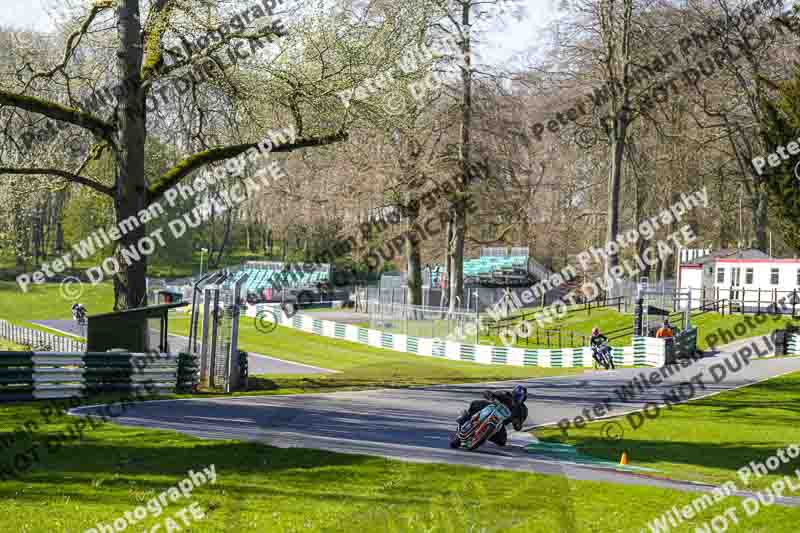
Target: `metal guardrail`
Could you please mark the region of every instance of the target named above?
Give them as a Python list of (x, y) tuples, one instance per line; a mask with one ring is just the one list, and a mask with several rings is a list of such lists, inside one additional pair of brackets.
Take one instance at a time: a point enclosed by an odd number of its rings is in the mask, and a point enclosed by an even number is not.
[(0, 337), (14, 343), (38, 348), (42, 351), (73, 352), (82, 352), (87, 348), (85, 343), (68, 337), (60, 336), (12, 324), (4, 320), (0, 320)]
[(12, 401), (57, 398), (82, 397), (104, 392), (124, 392), (146, 391), (151, 394), (193, 390), (197, 384), (196, 357), (186, 354), (108, 352), (96, 353), (37, 352), (0, 352), (0, 401)]

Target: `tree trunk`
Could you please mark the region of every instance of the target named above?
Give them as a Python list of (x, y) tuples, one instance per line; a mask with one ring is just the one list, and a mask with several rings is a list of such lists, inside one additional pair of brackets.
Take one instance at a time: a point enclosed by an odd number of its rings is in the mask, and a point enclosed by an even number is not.
[(717, 174), (719, 178), (717, 182), (717, 193), (719, 200), (719, 242), (718, 248), (724, 249), (732, 239), (730, 236), (732, 233), (731, 226), (726, 215), (725, 206), (727, 206), (729, 202), (726, 193), (726, 177), (722, 168), (720, 167)]
[(449, 284), (450, 288), (449, 295), (449, 309), (451, 312), (464, 304), (463, 297), (464, 292), (463, 277), (464, 243), (464, 239), (466, 231), (466, 211), (462, 203), (457, 203), (452, 212), (453, 220), (453, 234), (450, 243), (450, 271)]
[[(645, 199), (645, 195), (642, 191), (645, 185), (641, 183), (638, 175), (637, 178), (634, 182), (635, 186), (635, 199), (634, 204), (635, 208), (634, 217), (634, 221), (638, 221), (642, 220), (643, 216)], [(644, 252), (650, 241), (637, 233), (637, 239), (635, 244), (637, 256), (639, 257), (642, 265), (644, 265), (638, 277), (642, 277), (649, 278), (650, 266), (644, 261)]]
[(446, 278), (446, 283), (440, 283), (442, 291), (440, 301), (441, 306), (449, 302), (450, 296), (450, 287), (451, 265), (452, 260), (449, 248), (453, 233), (453, 222), (451, 217), (447, 223), (446, 239), (444, 244), (445, 254), (445, 263), (443, 271)]
[[(422, 305), (422, 279), (419, 240), (420, 236), (414, 235), (406, 239), (407, 277), (407, 302), (412, 305)], [(412, 207), (406, 210), (409, 227), (414, 227), (417, 221), (419, 210)]]
[(768, 192), (764, 183), (760, 180), (754, 188), (753, 195), (753, 224), (755, 235), (755, 242), (754, 247), (767, 254), (769, 250), (767, 228), (769, 203)]
[[(146, 207), (146, 185), (144, 177), (145, 111), (141, 79), (142, 54), (139, 0), (122, 0), (119, 5), (118, 30), (119, 39), (118, 66), (122, 80), (128, 80), (132, 87), (120, 97), (117, 113), (119, 128), (115, 150), (116, 170), (115, 210), (118, 224), (129, 217), (138, 217), (138, 213)], [(143, 253), (140, 261), (132, 261), (129, 266), (121, 255), (122, 249), (132, 247), (138, 250), (137, 245), (146, 235), (143, 224), (122, 235), (118, 243), (115, 256), (119, 271), (114, 277), (115, 311), (137, 307), (145, 303), (146, 291), (146, 258)]]
[[(627, 116), (622, 115), (615, 118), (612, 133), (612, 143), (610, 148), (612, 157), (608, 187), (608, 200), (607, 221), (606, 242), (609, 243), (615, 240), (619, 230), (620, 202), (620, 193), (625, 149), (626, 145)], [(611, 269), (619, 265), (619, 256), (615, 253), (609, 253), (605, 270), (605, 277), (609, 284), (612, 283)]]
[[(610, 144), (611, 163), (609, 173), (606, 236), (607, 243), (614, 241), (619, 231), (620, 201), (620, 192), (626, 146), (627, 130), (631, 119), (629, 114), (630, 104), (631, 81), (629, 74), (631, 63), (631, 40), (632, 0), (624, 0), (619, 4), (609, 0), (604, 0), (600, 5), (601, 31), (604, 44), (605, 59), (606, 89), (611, 91)], [(615, 253), (609, 253), (605, 265), (605, 277), (609, 287), (613, 284), (612, 270), (619, 265), (619, 256)]]
[(60, 254), (64, 249), (64, 243), (63, 226), (60, 217), (56, 224), (55, 232), (55, 236), (53, 249), (54, 255)]
[(211, 258), (213, 256), (214, 250), (212, 249), (210, 253), (209, 260), (210, 264), (212, 264), (213, 268), (217, 269), (221, 263), (222, 258), (229, 242), (230, 232), (232, 224), (232, 220), (233, 216), (229, 210), (225, 216), (225, 225), (221, 243), (217, 253), (216, 259), (212, 261)]
[(466, 207), (467, 189), (470, 182), (471, 172), (471, 117), (472, 113), (471, 104), (472, 83), (471, 58), (470, 11), (473, 2), (463, 2), (462, 7), (462, 24), (463, 38), (461, 42), (461, 50), (464, 62), (462, 69), (462, 87), (463, 93), (461, 127), (461, 139), (459, 155), (461, 176), (456, 196), (451, 202), (451, 217), (453, 224), (453, 233), (452, 238), (448, 243), (448, 248), (450, 260), (449, 277), (450, 292), (449, 297), (449, 311), (453, 311), (463, 303), (464, 290), (463, 275), (464, 248), (466, 232)]

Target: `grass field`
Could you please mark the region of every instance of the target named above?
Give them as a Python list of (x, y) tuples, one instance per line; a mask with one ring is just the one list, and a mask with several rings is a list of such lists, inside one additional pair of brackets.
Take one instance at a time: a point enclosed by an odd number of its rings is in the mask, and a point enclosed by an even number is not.
[[(262, 333), (256, 329), (252, 318), (242, 317), (240, 324), (239, 346), (244, 350), (273, 356), (292, 361), (340, 371), (336, 374), (305, 376), (274, 376), (252, 379), (254, 387), (276, 393), (305, 392), (349, 388), (378, 387), (401, 387), (442, 383), (461, 383), (581, 373), (583, 369), (554, 369), (531, 367), (517, 367), (498, 365), (485, 365), (418, 356), (320, 336), (280, 326), (270, 333)], [(188, 334), (189, 317), (171, 317), (170, 325), (175, 333)]]
[[(191, 260), (178, 261), (174, 264), (148, 261), (148, 275), (152, 277), (186, 277), (199, 274), (201, 255), (200, 250), (194, 250), (192, 254)], [(228, 266), (236, 266), (248, 261), (264, 259), (264, 253), (252, 253), (245, 249), (236, 249), (229, 252), (223, 256), (218, 266), (211, 269), (222, 268)], [(78, 274), (82, 271), (98, 265), (111, 253), (108, 249), (93, 256), (82, 259), (78, 257), (73, 258), (73, 274)], [(4, 271), (6, 279), (10, 279), (19, 273), (15, 263), (15, 256), (8, 254), (0, 254), (0, 271)], [(209, 258), (207, 252), (203, 257), (204, 271), (208, 271), (207, 263)], [(29, 264), (23, 271), (31, 272), (37, 269)], [(47, 263), (56, 257), (49, 257), (41, 261)]]
[[(0, 317), (14, 323), (52, 333), (52, 331), (30, 324), (28, 320), (61, 318), (66, 319), (71, 317), (70, 306), (76, 301), (83, 303), (91, 314), (111, 311), (113, 307), (113, 291), (109, 282), (96, 285), (84, 284), (82, 293), (78, 298), (64, 299), (58, 284), (36, 285), (27, 293), (22, 293), (14, 282), (0, 282)], [(633, 316), (608, 308), (597, 308), (587, 311), (581, 305), (569, 310), (567, 314), (547, 325), (547, 329), (563, 328), (562, 341), (564, 346), (570, 346), (569, 333), (589, 335), (593, 327), (599, 327), (601, 331), (606, 332), (633, 327)], [(743, 320), (742, 315), (721, 315), (717, 313), (695, 314), (691, 323), (699, 328), (698, 348), (704, 350), (708, 348), (707, 336), (719, 328), (730, 329)], [(784, 317), (770, 318), (755, 328), (748, 328), (745, 337), (761, 335), (783, 328), (789, 323), (800, 326), (800, 321), (792, 321)], [(535, 334), (528, 339), (518, 338), (515, 346), (523, 348), (536, 348), (557, 347), (557, 333), (551, 333), (549, 346), (544, 340), (545, 332), (539, 328), (538, 333), (539, 343)], [(429, 337), (432, 332), (431, 321), (408, 321), (408, 334)], [(504, 342), (497, 336), (481, 335), (480, 344), (501, 346)], [(631, 335), (627, 333), (611, 340), (611, 346), (627, 346), (631, 344)], [(443, 335), (451, 328), (446, 321), (433, 321), (434, 334)], [(406, 333), (406, 326), (397, 320), (391, 328), (383, 328), (387, 331)], [(470, 335), (463, 342), (474, 342)], [(326, 311), (331, 309), (316, 309), (309, 312)], [(356, 324), (366, 328), (368, 323)], [(258, 347), (250, 350), (259, 351)]]
[[(0, 512), (4, 531), (82, 531), (100, 522), (108, 524), (185, 478), (187, 471), (215, 464), (218, 484), (199, 487), (192, 495), (207, 516), (191, 525), (191, 531), (348, 532), (352, 531), (437, 532), (489, 531), (610, 533), (647, 530), (647, 523), (673, 506), (687, 505), (698, 495), (648, 487), (569, 481), (561, 477), (440, 465), (417, 464), (303, 449), (284, 449), (234, 441), (206, 441), (170, 432), (128, 428), (107, 424), (86, 433), (84, 440), (64, 444), (58, 449), (39, 448), (40, 460), (20, 479), (0, 482)], [(598, 423), (572, 433), (561, 440), (558, 430), (536, 430), (539, 438), (571, 443), (593, 456), (617, 461), (622, 450), (628, 451), (632, 465), (652, 467), (671, 477), (716, 483), (735, 478), (735, 470), (749, 461), (766, 458), (776, 449), (800, 440), (795, 421), (800, 403), (800, 373), (677, 407), (614, 443), (602, 439)], [(543, 369), (480, 365), (415, 356), (324, 337), (280, 327), (266, 335), (256, 330), (252, 319), (242, 319), (240, 341), (243, 349), (341, 371), (327, 376), (264, 376), (253, 381), (268, 393), (311, 392), (351, 388), (479, 381), (569, 373), (570, 369)], [(0, 292), (0, 316), (21, 323), (30, 318), (68, 318), (69, 304), (62, 309), (57, 287), (38, 288), (27, 295)], [(0, 438), (28, 420), (39, 421), (32, 438), (38, 443), (67, 429), (67, 419), (43, 421), (38, 403), (4, 405), (0, 410)], [(800, 510), (770, 505), (748, 520), (739, 530), (751, 532), (794, 532)], [(80, 298), (93, 313), (111, 309), (110, 287), (99, 286)], [(673, 531), (691, 531), (739, 501), (735, 497), (707, 510)], [(136, 527), (152, 527), (190, 503), (185, 500), (170, 504), (161, 517), (148, 517)], [(0, 442), (0, 466), (5, 466), (31, 443), (8, 447)], [(705, 327), (736, 323), (740, 317), (709, 317)], [(188, 329), (188, 318), (175, 316), (169, 322), (176, 333)], [(620, 319), (607, 310), (609, 323)], [(594, 309), (589, 320), (601, 319)], [(763, 488), (767, 478), (752, 484)], [(572, 324), (582, 323), (577, 313)], [(776, 327), (768, 321), (765, 331)]]
[(72, 304), (78, 302), (82, 303), (90, 314), (96, 314), (113, 311), (113, 289), (110, 283), (101, 283), (95, 286), (88, 284), (82, 285), (82, 293), (73, 299), (67, 298), (62, 292), (59, 284), (32, 285), (27, 293), (23, 293), (18, 285), (14, 282), (0, 281), (0, 318), (15, 324), (57, 335), (54, 331), (29, 323), (30, 320), (65, 319), (72, 319), (71, 308)]
[[(580, 307), (572, 309), (563, 317), (554, 321), (546, 326), (547, 329), (565, 328), (562, 337), (565, 346), (569, 346), (569, 330), (578, 334), (590, 335), (593, 327), (598, 327), (603, 333), (628, 328), (632, 332), (633, 316), (608, 308), (594, 309), (587, 311)], [(711, 312), (701, 314), (695, 313), (691, 320), (693, 326), (699, 327), (698, 349), (705, 350), (709, 348), (708, 336), (719, 328), (730, 329), (743, 320), (742, 315), (722, 314)], [(787, 324), (800, 325), (800, 321), (793, 321), (786, 316), (768, 317), (764, 323), (747, 329), (746, 337), (766, 334), (778, 329), (784, 329)], [(537, 343), (533, 336), (528, 339), (519, 338), (515, 345), (519, 347), (542, 348), (549, 346), (543, 342)], [(631, 334), (629, 332), (611, 340), (611, 346), (627, 346), (631, 344)], [(496, 336), (481, 336), (481, 344), (502, 345), (501, 339)], [(550, 347), (555, 347), (557, 335), (552, 332)], [(530, 318), (531, 326), (536, 326), (535, 320)], [(539, 330), (539, 338), (543, 338), (545, 333)]]
[[(754, 459), (764, 460), (778, 449), (793, 443), (800, 445), (800, 427), (796, 423), (800, 407), (800, 372), (741, 388), (660, 411), (658, 418), (647, 420), (635, 431), (625, 417), (616, 418), (624, 431), (624, 437), (618, 441), (607, 440), (603, 435), (604, 421), (589, 424), (579, 429), (570, 428), (566, 439), (558, 428), (537, 429), (536, 434), (540, 439), (576, 445), (581, 452), (611, 460), (618, 460), (623, 451), (627, 451), (632, 464), (654, 468), (673, 478), (718, 484), (729, 479), (736, 481), (736, 470)], [(770, 475), (753, 481), (752, 486), (763, 488), (782, 475), (793, 474), (795, 468), (800, 468), (800, 458)]]
[(0, 351), (19, 351), (24, 349), (24, 347), (5, 340), (0, 338)]
[[(84, 438), (51, 450), (42, 444), (38, 462), (19, 479), (0, 482), (0, 513), (3, 517), (3, 531), (42, 532), (84, 531), (100, 522), (108, 524), (186, 478), (188, 471), (214, 465), (218, 481), (195, 489), (190, 499), (198, 503), (207, 517), (190, 525), (193, 532), (248, 531), (301, 532), (450, 532), (483, 531), (591, 533), (637, 532), (672, 506), (688, 505), (698, 494), (647, 487), (571, 481), (561, 477), (431, 464), (418, 464), (295, 448), (281, 449), (253, 443), (202, 440), (167, 431), (146, 430), (106, 424), (84, 433)], [(35, 443), (69, 429), (67, 417), (42, 419), (40, 403), (10, 404), (0, 409), (0, 437), (29, 420), (39, 421), (33, 436)], [(779, 533), (796, 531), (798, 509), (771, 506), (749, 519), (741, 531)], [(764, 451), (794, 439), (796, 432), (785, 431), (750, 440), (750, 435), (738, 433), (743, 443), (760, 443), (737, 446), (737, 460), (757, 459)], [(694, 458), (687, 457), (683, 468), (714, 467), (730, 473), (727, 454), (722, 460), (696, 446)], [(674, 531), (692, 531), (739, 500), (732, 498), (709, 509)], [(169, 517), (182, 524), (174, 514), (191, 501), (184, 499), (168, 505), (160, 517), (147, 517), (131, 531), (149, 528)], [(0, 448), (0, 466), (6, 466), (18, 451), (31, 446), (23, 441), (18, 447)], [(754, 427), (762, 412), (768, 415), (774, 408), (759, 403), (747, 415)], [(779, 388), (797, 388), (797, 379), (778, 382)], [(633, 450), (633, 464), (644, 463)], [(796, 393), (785, 399), (796, 401)], [(790, 428), (788, 418), (782, 428)]]

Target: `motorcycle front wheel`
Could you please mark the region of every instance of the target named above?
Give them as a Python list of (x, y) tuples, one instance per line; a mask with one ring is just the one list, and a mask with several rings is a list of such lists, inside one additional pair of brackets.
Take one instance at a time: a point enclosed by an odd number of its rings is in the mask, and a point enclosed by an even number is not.
[(466, 448), (470, 451), (474, 451), (487, 441), (494, 431), (495, 425), (489, 422), (486, 422), (476, 430)]

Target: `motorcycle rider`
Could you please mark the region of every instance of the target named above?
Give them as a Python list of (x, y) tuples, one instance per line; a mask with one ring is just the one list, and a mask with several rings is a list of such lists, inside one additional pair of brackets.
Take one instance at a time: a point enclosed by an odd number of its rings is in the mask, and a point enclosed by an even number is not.
[[(598, 357), (597, 353), (605, 347), (608, 347), (608, 338), (600, 332), (599, 327), (595, 327), (592, 329), (592, 333), (590, 341), (590, 345), (593, 350), (593, 357), (598, 363), (602, 365), (602, 359)], [(614, 366), (613, 360), (609, 354), (608, 358), (610, 362), (612, 368), (616, 368)]]
[(591, 334), (590, 345), (593, 347), (598, 348), (604, 344), (607, 344), (608, 340), (606, 336), (601, 333), (598, 327), (593, 327)]
[[(524, 423), (528, 415), (528, 409), (524, 403), (527, 398), (527, 389), (523, 386), (517, 384), (511, 392), (507, 391), (502, 391), (496, 392), (489, 390), (484, 392), (484, 400), (476, 400), (471, 403), (468, 409), (464, 411), (457, 421), (460, 426), (470, 419), (470, 418), (495, 401), (503, 403), (511, 412), (511, 416), (503, 422), (502, 426), (489, 440), (499, 446), (505, 446), (507, 441), (507, 432), (505, 426), (511, 423), (516, 431), (521, 431)], [(460, 444), (456, 438), (450, 442), (451, 447), (456, 448)]]
[(74, 320), (80, 323), (86, 320), (86, 310), (84, 306), (79, 303), (75, 303), (71, 308)]

